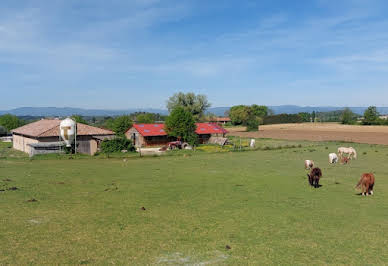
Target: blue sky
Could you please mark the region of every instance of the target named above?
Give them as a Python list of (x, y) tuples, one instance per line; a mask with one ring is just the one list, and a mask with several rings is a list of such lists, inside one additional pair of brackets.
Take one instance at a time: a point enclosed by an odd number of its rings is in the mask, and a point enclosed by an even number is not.
[(26, 106), (46, 106), (120, 109), (141, 107), (164, 108), (166, 100), (175, 92), (182, 91), (206, 94), (213, 106), (230, 106), (238, 104), (254, 104), (275, 105), (288, 104), (318, 106), (388, 106), (388, 2), (371, 0), (344, 0), (338, 1), (320, 0), (270, 1), (172, 0), (40, 0), (20, 1), (3, 0), (0, 5), (0, 110)]

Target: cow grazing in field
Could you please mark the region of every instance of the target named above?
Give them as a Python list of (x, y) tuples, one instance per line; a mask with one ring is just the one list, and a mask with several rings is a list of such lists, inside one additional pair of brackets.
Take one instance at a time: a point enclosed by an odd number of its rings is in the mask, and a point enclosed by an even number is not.
[(341, 159), (345, 154), (347, 154), (349, 159), (357, 159), (357, 154), (356, 150), (352, 147), (347, 148), (345, 147), (339, 147), (338, 150), (338, 154)]
[(314, 166), (314, 161), (310, 160), (305, 160), (305, 169), (308, 170), (312, 169)]
[(366, 196), (369, 194), (373, 195), (373, 189), (375, 181), (375, 178), (373, 173), (363, 173), (361, 177), (355, 188), (357, 188), (361, 187), (361, 195), (365, 195)]
[(341, 164), (348, 164), (350, 161), (351, 160), (347, 157), (343, 157), (342, 159), (341, 157)]
[(329, 162), (330, 164), (334, 164), (338, 162), (338, 157), (336, 153), (330, 153), (329, 156)]
[(307, 174), (309, 183), (312, 186), (314, 186), (314, 188), (318, 188), (319, 186), (319, 181), (322, 176), (322, 172), (320, 168), (313, 168), (310, 172), (310, 174)]

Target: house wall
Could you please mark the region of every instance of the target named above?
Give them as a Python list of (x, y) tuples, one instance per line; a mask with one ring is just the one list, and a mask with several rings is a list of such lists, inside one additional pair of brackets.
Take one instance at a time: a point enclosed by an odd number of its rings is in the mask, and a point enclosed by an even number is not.
[[(146, 144), (144, 137), (135, 129), (137, 128), (132, 127), (132, 128), (128, 130), (125, 134), (127, 138), (133, 141), (135, 147), (139, 147), (147, 145)], [(135, 139), (133, 138), (133, 134), (135, 134)]]
[[(59, 137), (43, 137), (35, 139), (36, 138), (30, 138), (25, 136), (13, 134), (13, 148), (17, 150), (32, 154), (31, 148), (32, 147), (27, 144), (42, 142), (54, 142), (59, 141)], [(77, 152), (85, 154), (93, 155), (97, 152), (98, 148), (98, 146), (97, 141), (92, 138), (92, 136), (77, 136)], [(36, 151), (33, 152), (36, 153)]]
[(98, 150), (99, 146), (99, 142), (97, 140), (93, 139), (91, 139), (90, 142), (90, 155), (94, 155)]
[(173, 137), (163, 136), (150, 136), (148, 137), (144, 137), (145, 142), (145, 146), (161, 146), (165, 145), (169, 142), (174, 141), (177, 139)]
[(20, 151), (28, 153), (30, 153), (31, 147), (27, 144), (38, 143), (38, 140), (33, 138), (30, 138), (25, 136), (13, 134), (13, 148)]

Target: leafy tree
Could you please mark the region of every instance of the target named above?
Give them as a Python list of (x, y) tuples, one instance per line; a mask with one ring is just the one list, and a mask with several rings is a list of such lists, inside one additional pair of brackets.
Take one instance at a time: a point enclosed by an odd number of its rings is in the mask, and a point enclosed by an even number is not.
[(317, 112), (313, 111), (312, 114), (311, 118), (312, 116), (312, 122), (315, 122), (316, 120), (316, 113)]
[(77, 123), (88, 124), (88, 122), (80, 115), (72, 115), (71, 118), (72, 119)]
[(341, 118), (341, 123), (344, 124), (354, 124), (356, 121), (356, 117), (357, 117), (349, 108), (345, 108), (342, 113)]
[(143, 113), (145, 114), (140, 114), (136, 116), (136, 122), (139, 123), (143, 123), (145, 124), (150, 123), (154, 123), (155, 121), (155, 115), (151, 113)]
[(135, 151), (135, 149), (133, 145), (132, 144), (131, 140), (127, 139), (125, 136), (121, 136), (108, 140), (109, 139), (104, 140), (101, 144), (101, 151), (104, 153), (110, 153), (119, 152), (123, 150), (131, 151)]
[(246, 122), (247, 131), (258, 131), (258, 128), (260, 123), (259, 120), (261, 118), (254, 115), (252, 113)]
[(371, 106), (366, 109), (364, 113), (364, 119), (363, 123), (366, 124), (372, 124), (378, 120), (379, 118), (379, 114), (376, 107), (375, 106)]
[(244, 125), (248, 120), (250, 116), (250, 109), (248, 106), (242, 105), (238, 105), (230, 108), (229, 113), (229, 117), (231, 120), (232, 124), (237, 125)]
[(269, 110), (267, 106), (261, 106), (254, 104), (250, 106), (252, 114), (257, 117), (262, 117), (262, 118), (268, 115)]
[(311, 120), (310, 121), (311, 117), (311, 114), (307, 112), (301, 112), (297, 114), (302, 118), (303, 123), (304, 122), (310, 122)]
[(0, 127), (0, 136), (2, 136), (7, 135), (7, 131), (5, 127), (1, 126)]
[(117, 136), (124, 135), (127, 130), (132, 126), (132, 122), (131, 118), (127, 115), (122, 115), (124, 116), (119, 116), (113, 119), (111, 118), (107, 120), (105, 126), (115, 132)]
[(7, 131), (10, 131), (14, 129), (24, 125), (24, 122), (16, 116), (14, 115), (9, 114), (5, 114), (5, 115), (0, 116), (0, 125), (4, 127)]
[(165, 128), (167, 135), (175, 137), (180, 138), (184, 141), (188, 142), (191, 145), (195, 145), (198, 141), (198, 137), (195, 132), (196, 128), (195, 121), (193, 115), (182, 107), (177, 107), (171, 111), (170, 115), (166, 119), (165, 124)]
[(205, 112), (211, 105), (208, 101), (206, 96), (204, 95), (196, 95), (193, 93), (186, 93), (179, 92), (170, 97), (167, 102), (167, 107), (170, 113), (177, 107), (181, 107), (185, 110), (191, 113), (196, 121), (198, 121), (203, 117)]

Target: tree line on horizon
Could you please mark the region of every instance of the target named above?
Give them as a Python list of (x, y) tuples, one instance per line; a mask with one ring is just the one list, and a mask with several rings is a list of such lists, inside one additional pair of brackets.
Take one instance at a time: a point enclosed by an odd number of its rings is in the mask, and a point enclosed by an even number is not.
[[(186, 129), (192, 128), (193, 123), (202, 122), (215, 121), (216, 115), (205, 112), (211, 105), (206, 95), (179, 92), (169, 97), (166, 102), (166, 106), (169, 112), (168, 116), (154, 113), (138, 112), (127, 115), (123, 115), (114, 117), (73, 115), (72, 118), (77, 122), (87, 124), (112, 130), (119, 135), (123, 135), (127, 129), (131, 127), (133, 123), (147, 123), (164, 122), (169, 133), (173, 135), (181, 135), (188, 139), (192, 138), (192, 134), (176, 129), (180, 123), (186, 124)], [(371, 105), (364, 113), (363, 117), (354, 113), (348, 108), (341, 110), (325, 112), (303, 112), (296, 114), (279, 114), (275, 115), (271, 109), (266, 106), (253, 104), (254, 105), (237, 105), (233, 106), (224, 114), (229, 117), (231, 121), (228, 125), (241, 126), (245, 126), (248, 131), (257, 131), (260, 125), (286, 123), (319, 122), (339, 122), (343, 124), (355, 124), (360, 123), (364, 125), (388, 125), (388, 119), (381, 119), (376, 107)], [(23, 125), (40, 119), (42, 117), (19, 117), (10, 114), (0, 115), (0, 135), (4, 135), (8, 133), (13, 129)]]

